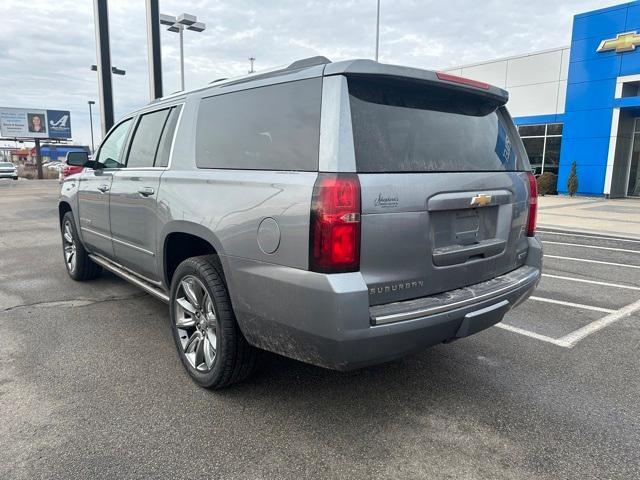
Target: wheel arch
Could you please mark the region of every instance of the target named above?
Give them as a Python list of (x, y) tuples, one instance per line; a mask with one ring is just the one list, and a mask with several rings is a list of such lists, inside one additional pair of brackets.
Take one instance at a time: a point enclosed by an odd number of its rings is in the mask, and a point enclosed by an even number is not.
[(58, 205), (59, 219), (59, 223), (62, 224), (62, 220), (64, 216), (67, 212), (72, 212), (72, 209), (70, 203), (65, 200), (61, 200)]
[(172, 276), (180, 262), (188, 258), (200, 255), (218, 255), (221, 264), (223, 277), (227, 280), (227, 270), (221, 245), (218, 238), (208, 229), (196, 223), (185, 221), (175, 221), (165, 225), (160, 238), (158, 258), (162, 263), (161, 268), (163, 283), (166, 288), (170, 289)]

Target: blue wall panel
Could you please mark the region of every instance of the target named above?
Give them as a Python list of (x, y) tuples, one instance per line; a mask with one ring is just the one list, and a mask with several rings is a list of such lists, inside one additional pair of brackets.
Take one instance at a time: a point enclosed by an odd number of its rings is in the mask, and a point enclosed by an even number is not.
[(640, 4), (639, 6), (636, 1), (628, 4), (627, 12), (626, 31), (632, 30), (636, 28), (640, 25)]
[(580, 110), (584, 110), (604, 108), (612, 108), (614, 100), (616, 83), (616, 77), (590, 82), (572, 83), (568, 84), (567, 88), (565, 108), (565, 112)]
[(603, 137), (609, 139), (611, 132), (611, 128), (612, 108), (605, 108), (603, 109), (595, 109), (569, 112), (565, 114), (565, 125), (563, 131), (563, 139), (568, 138), (582, 138)]
[(606, 170), (607, 157), (609, 146), (609, 137), (591, 138), (563, 138), (562, 143), (562, 155), (564, 155), (559, 169), (558, 184), (558, 192), (563, 193), (567, 193), (567, 180), (569, 175), (571, 162), (575, 160), (577, 164), (577, 168), (579, 183), (579, 193), (591, 195), (602, 195), (604, 186), (604, 181)]
[(587, 60), (610, 57), (616, 57), (619, 55), (615, 51), (597, 52), (598, 47), (603, 39), (615, 38), (619, 31), (612, 31), (601, 36), (591, 37), (580, 40), (573, 41), (571, 45), (571, 51), (570, 62), (579, 62)]
[(621, 55), (614, 56), (605, 56), (584, 61), (570, 62), (569, 67), (569, 78), (571, 83), (577, 83), (590, 82), (608, 79), (615, 78), (619, 75), (621, 64)]
[(604, 36), (611, 32), (621, 32), (625, 31), (626, 25), (628, 4), (621, 5), (576, 15), (574, 19), (572, 38), (572, 42), (576, 40), (580, 40), (591, 37)]

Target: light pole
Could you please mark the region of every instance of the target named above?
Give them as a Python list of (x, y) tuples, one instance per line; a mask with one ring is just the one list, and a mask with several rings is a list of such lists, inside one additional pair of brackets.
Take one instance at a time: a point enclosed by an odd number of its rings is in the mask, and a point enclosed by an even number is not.
[(377, 63), (379, 56), (379, 35), (380, 13), (380, 0), (377, 0), (377, 7), (376, 28), (376, 37), (375, 56), (375, 60)]
[(256, 59), (256, 58), (252, 56), (253, 57), (249, 57), (250, 64), (250, 68), (248, 72), (249, 74), (254, 73), (254, 63)]
[(92, 107), (95, 103), (95, 101), (90, 100), (88, 101), (89, 111), (90, 120), (91, 140), (91, 147), (92, 153), (93, 155), (95, 149), (94, 146), (93, 121), (92, 123)]
[(180, 68), (181, 90), (185, 90), (184, 73), (184, 58), (183, 35), (184, 29), (199, 32), (204, 31), (206, 27), (204, 23), (197, 21), (197, 17), (194, 15), (183, 13), (176, 17), (170, 15), (160, 14), (160, 24), (169, 26), (168, 31), (176, 33), (179, 33), (180, 61)]

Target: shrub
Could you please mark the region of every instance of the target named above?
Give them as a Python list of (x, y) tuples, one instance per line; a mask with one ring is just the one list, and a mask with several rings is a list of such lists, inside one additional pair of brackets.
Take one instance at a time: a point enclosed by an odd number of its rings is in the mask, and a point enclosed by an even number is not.
[(557, 193), (557, 182), (558, 176), (551, 172), (545, 172), (537, 178), (537, 187), (539, 195), (547, 195), (545, 194), (556, 195)]
[(567, 182), (567, 190), (571, 197), (577, 193), (579, 184), (578, 182), (577, 169), (577, 165), (574, 160), (571, 165), (570, 173)]

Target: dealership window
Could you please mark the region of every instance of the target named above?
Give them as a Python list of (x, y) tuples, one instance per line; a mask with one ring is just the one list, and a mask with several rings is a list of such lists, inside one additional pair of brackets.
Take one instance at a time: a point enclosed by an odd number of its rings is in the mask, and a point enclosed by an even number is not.
[(528, 155), (532, 169), (535, 174), (540, 174), (546, 171), (551, 172), (557, 175), (558, 171), (561, 141), (562, 137), (563, 124), (559, 123), (552, 124), (530, 125), (521, 125), (518, 129)]

